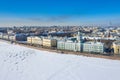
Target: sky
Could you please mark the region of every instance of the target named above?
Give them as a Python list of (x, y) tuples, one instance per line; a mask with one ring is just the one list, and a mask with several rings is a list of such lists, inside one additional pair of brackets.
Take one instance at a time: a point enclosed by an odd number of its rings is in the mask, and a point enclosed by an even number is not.
[(0, 25), (1, 27), (6, 26), (25, 26), (23, 25), (30, 26), (40, 26), (57, 25), (109, 25), (110, 21), (112, 24), (113, 25), (119, 25), (120, 23), (120, 0), (0, 0)]

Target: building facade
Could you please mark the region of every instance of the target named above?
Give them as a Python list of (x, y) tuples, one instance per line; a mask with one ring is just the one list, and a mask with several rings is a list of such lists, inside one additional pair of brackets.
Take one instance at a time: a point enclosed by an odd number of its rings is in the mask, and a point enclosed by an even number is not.
[(63, 41), (58, 41), (57, 44), (57, 49), (64, 50), (75, 51), (79, 51), (80, 53), (81, 49), (81, 43), (75, 42), (69, 42), (65, 41), (67, 42)]
[(42, 45), (42, 38), (37, 36), (30, 36), (28, 37), (27, 38), (27, 43), (31, 44)]
[(81, 31), (78, 31), (78, 35), (76, 37), (76, 41), (73, 41), (75, 40), (71, 38), (71, 40), (67, 40), (69, 39), (66, 40), (60, 41), (57, 42), (57, 49), (64, 50), (75, 51), (82, 52), (82, 36), (80, 32)]
[(9, 40), (9, 35), (5, 34), (4, 34), (2, 38), (6, 40)]
[(98, 42), (87, 42), (83, 44), (83, 52), (96, 53), (104, 53), (104, 43)]
[(46, 47), (56, 47), (57, 45), (57, 40), (55, 39), (47, 38), (43, 38), (43, 46)]
[(9, 35), (9, 40), (14, 41), (27, 41), (27, 36), (23, 34), (15, 34), (13, 35)]
[(120, 41), (117, 41), (113, 42), (113, 44), (114, 54), (120, 54)]

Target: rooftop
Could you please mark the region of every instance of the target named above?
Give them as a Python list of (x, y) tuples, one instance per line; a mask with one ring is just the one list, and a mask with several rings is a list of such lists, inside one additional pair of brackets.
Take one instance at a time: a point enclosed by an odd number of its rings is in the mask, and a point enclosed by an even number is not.
[(115, 41), (114, 44), (120, 45), (120, 41)]
[(105, 43), (97, 42), (84, 42), (87, 44), (103, 44)]

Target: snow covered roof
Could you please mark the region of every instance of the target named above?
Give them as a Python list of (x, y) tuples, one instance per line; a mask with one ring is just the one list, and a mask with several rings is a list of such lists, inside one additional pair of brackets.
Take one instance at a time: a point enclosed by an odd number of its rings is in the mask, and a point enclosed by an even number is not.
[(118, 41), (113, 42), (114, 44), (119, 45), (120, 45), (120, 40)]
[(85, 42), (85, 44), (102, 44), (103, 45), (105, 43), (97, 42)]

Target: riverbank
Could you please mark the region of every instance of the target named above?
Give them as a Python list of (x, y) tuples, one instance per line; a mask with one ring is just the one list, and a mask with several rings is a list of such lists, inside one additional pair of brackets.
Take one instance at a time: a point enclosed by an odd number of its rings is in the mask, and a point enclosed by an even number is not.
[[(61, 54), (67, 54), (76, 55), (80, 55), (90, 57), (100, 58), (109, 59), (116, 60), (120, 60), (120, 55), (111, 55), (109, 56), (98, 54), (85, 53), (77, 52), (70, 51), (60, 50), (48, 48), (43, 47), (45, 48), (41, 47), (39, 47), (28, 45), (15, 43), (15, 44), (26, 47), (35, 49), (43, 51), (53, 52)], [(1, 40), (0, 41), (2, 41), (6, 42), (10, 44), (10, 42), (9, 41)]]

